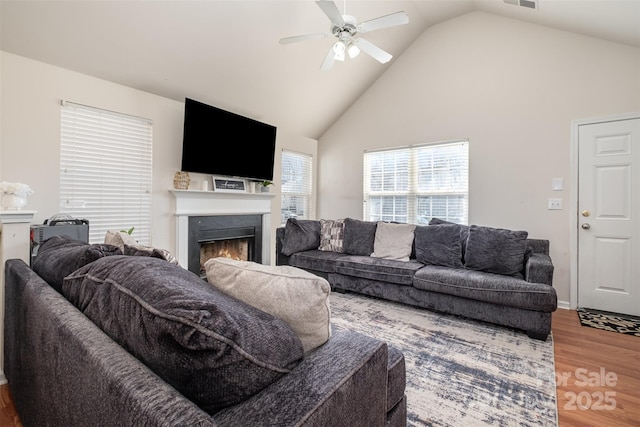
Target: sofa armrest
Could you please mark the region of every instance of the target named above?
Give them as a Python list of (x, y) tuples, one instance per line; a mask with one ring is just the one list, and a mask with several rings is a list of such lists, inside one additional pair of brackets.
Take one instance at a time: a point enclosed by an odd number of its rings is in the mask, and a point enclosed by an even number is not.
[(533, 253), (528, 259), (525, 268), (525, 280), (534, 283), (541, 283), (549, 285), (552, 285), (554, 266), (549, 255), (538, 253)]
[(386, 420), (387, 390), (387, 364), (388, 352), (386, 343), (359, 333), (347, 331), (335, 332), (327, 343), (307, 354), (304, 359), (292, 372), (253, 397), (242, 403), (225, 409), (214, 415), (213, 419), (220, 426), (308, 426), (318, 427), (331, 426), (368, 427), (383, 426)]
[(276, 229), (276, 253), (275, 255), (276, 265), (289, 265), (289, 256), (282, 254), (282, 250), (284, 243), (285, 229), (284, 225)]

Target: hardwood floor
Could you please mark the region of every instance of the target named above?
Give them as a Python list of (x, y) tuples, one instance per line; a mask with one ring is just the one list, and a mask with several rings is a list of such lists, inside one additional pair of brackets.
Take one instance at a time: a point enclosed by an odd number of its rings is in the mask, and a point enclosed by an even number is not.
[[(640, 426), (640, 337), (630, 336), (581, 326), (576, 311), (560, 309), (553, 314), (552, 326), (554, 343), (559, 427), (617, 427)], [(11, 397), (9, 385), (0, 385), (0, 427), (22, 427)]]

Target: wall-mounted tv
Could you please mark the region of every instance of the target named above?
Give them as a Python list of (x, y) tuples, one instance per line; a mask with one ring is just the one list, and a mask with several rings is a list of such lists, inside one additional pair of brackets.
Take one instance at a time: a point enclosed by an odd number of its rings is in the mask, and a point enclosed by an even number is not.
[(276, 136), (276, 127), (268, 124), (191, 99), (185, 98), (185, 105), (182, 156), (182, 171), (252, 179), (273, 181), (273, 176)]

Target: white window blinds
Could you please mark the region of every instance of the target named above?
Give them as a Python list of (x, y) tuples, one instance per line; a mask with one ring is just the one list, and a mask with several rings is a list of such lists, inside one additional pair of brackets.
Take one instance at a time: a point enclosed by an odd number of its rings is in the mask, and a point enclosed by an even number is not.
[(364, 218), (374, 221), (392, 221), (417, 224), (427, 224), (431, 218), (435, 217), (458, 223), (466, 224), (468, 220), (468, 141), (455, 141), (450, 142), (399, 148), (378, 151), (364, 152)]
[(134, 228), (133, 237), (141, 244), (150, 246), (152, 169), (152, 121), (145, 119), (67, 102), (63, 102), (61, 113), (60, 192), (60, 212), (89, 221), (89, 239), (91, 243), (103, 243), (106, 232)]
[(312, 155), (283, 150), (282, 155), (282, 173), (281, 180), (282, 184), (281, 197), (281, 223), (284, 224), (290, 218), (309, 219), (310, 205), (312, 190)]

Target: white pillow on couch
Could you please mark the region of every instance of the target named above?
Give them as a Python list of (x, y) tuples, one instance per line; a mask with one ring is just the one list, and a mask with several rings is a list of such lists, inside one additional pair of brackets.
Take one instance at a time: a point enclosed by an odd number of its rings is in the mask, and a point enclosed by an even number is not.
[(327, 280), (299, 268), (288, 266), (270, 266), (248, 261), (242, 261), (221, 257), (208, 259), (204, 265), (208, 282), (222, 291), (286, 322), (296, 333), (302, 342), (305, 353), (325, 343), (331, 335), (329, 295), (330, 286)]

